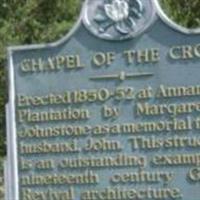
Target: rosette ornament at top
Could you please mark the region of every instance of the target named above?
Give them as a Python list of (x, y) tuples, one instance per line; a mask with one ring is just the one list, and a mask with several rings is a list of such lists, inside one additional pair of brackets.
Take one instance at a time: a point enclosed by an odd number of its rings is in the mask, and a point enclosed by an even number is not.
[(136, 36), (141, 33), (145, 30), (151, 25), (155, 18), (155, 12), (152, 0), (87, 0), (86, 5), (84, 9), (83, 22), (86, 28), (96, 36), (104, 39), (115, 40), (121, 40), (131, 38)]
[(127, 0), (110, 0), (101, 7), (99, 7), (100, 11), (97, 11), (97, 14), (94, 19), (95, 20), (99, 23), (99, 31), (102, 32), (106, 32), (109, 28), (113, 26), (117, 32), (118, 31), (121, 34), (127, 35), (132, 30), (137, 26), (136, 21), (138, 19), (142, 17), (143, 7), (143, 5), (140, 0), (135, 0), (131, 1)]

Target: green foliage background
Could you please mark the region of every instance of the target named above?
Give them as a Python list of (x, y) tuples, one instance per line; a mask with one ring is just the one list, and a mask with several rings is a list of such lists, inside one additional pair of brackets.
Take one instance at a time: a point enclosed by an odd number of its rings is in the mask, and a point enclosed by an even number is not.
[(168, 16), (170, 16), (173, 20), (177, 22), (181, 25), (185, 27), (193, 28), (200, 27), (200, 10), (199, 12), (200, 6), (200, 0), (160, 0), (161, 4)]
[[(76, 18), (79, 13), (81, 0), (8, 0), (1, 0), (0, 5), (0, 156), (5, 156), (5, 113), (4, 109), (7, 97), (6, 82), (6, 76), (5, 72), (6, 66), (6, 48), (7, 46), (38, 43), (50, 42), (62, 37), (72, 26)], [(169, 15), (181, 24), (188, 27), (196, 27), (200, 25), (200, 13), (198, 9), (200, 8), (200, 0), (160, 0)]]

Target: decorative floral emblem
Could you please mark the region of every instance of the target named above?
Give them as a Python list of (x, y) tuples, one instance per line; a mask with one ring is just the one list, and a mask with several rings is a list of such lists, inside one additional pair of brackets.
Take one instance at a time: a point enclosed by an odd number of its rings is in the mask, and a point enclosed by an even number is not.
[(105, 4), (105, 7), (104, 5), (106, 15), (112, 20), (116, 22), (119, 22), (128, 18), (129, 12), (129, 6), (127, 2), (122, 0), (113, 0), (112, 4)]
[(99, 29), (100, 32), (105, 32), (110, 28), (113, 26), (120, 34), (128, 34), (132, 28), (132, 31), (136, 25), (135, 19), (136, 20), (143, 16), (142, 15), (143, 10), (143, 6), (140, 0), (111, 0), (109, 4), (108, 0), (103, 7), (100, 7), (94, 20), (96, 20), (99, 24), (100, 28)]
[(150, 26), (154, 19), (155, 15), (154, 7), (152, 1), (153, 0), (87, 0), (84, 12), (83, 19), (84, 24), (88, 30), (92, 32), (95, 35), (101, 38), (112, 40), (121, 40), (129, 38), (134, 37), (142, 32)]

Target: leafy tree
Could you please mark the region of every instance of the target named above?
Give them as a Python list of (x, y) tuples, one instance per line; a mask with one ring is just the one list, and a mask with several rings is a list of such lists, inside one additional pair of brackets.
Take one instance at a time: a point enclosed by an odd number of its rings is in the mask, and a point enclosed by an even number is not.
[(199, 10), (200, 6), (200, 0), (160, 0), (162, 6), (166, 12), (166, 14), (172, 18), (173, 20), (177, 22), (181, 25), (185, 27), (194, 28), (200, 27), (200, 14)]

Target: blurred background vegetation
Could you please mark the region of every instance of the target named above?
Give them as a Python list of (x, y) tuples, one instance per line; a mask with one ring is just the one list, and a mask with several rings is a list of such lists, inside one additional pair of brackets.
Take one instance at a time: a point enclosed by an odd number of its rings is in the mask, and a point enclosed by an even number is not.
[[(66, 34), (67, 31), (70, 30), (80, 11), (81, 0), (9, 0), (1, 0), (0, 7), (0, 156), (3, 157), (6, 155), (5, 144), (5, 109), (4, 109), (7, 98), (6, 81), (6, 48), (7, 46), (48, 42), (56, 40)], [(182, 25), (192, 28), (200, 26), (200, 14), (199, 10), (200, 6), (200, 0), (160, 0), (167, 13), (173, 19)]]
[(181, 25), (185, 27), (191, 28), (195, 28), (200, 27), (200, 10), (199, 12), (200, 6), (200, 0), (160, 0), (161, 4), (163, 8), (167, 14), (173, 20), (177, 22)]

